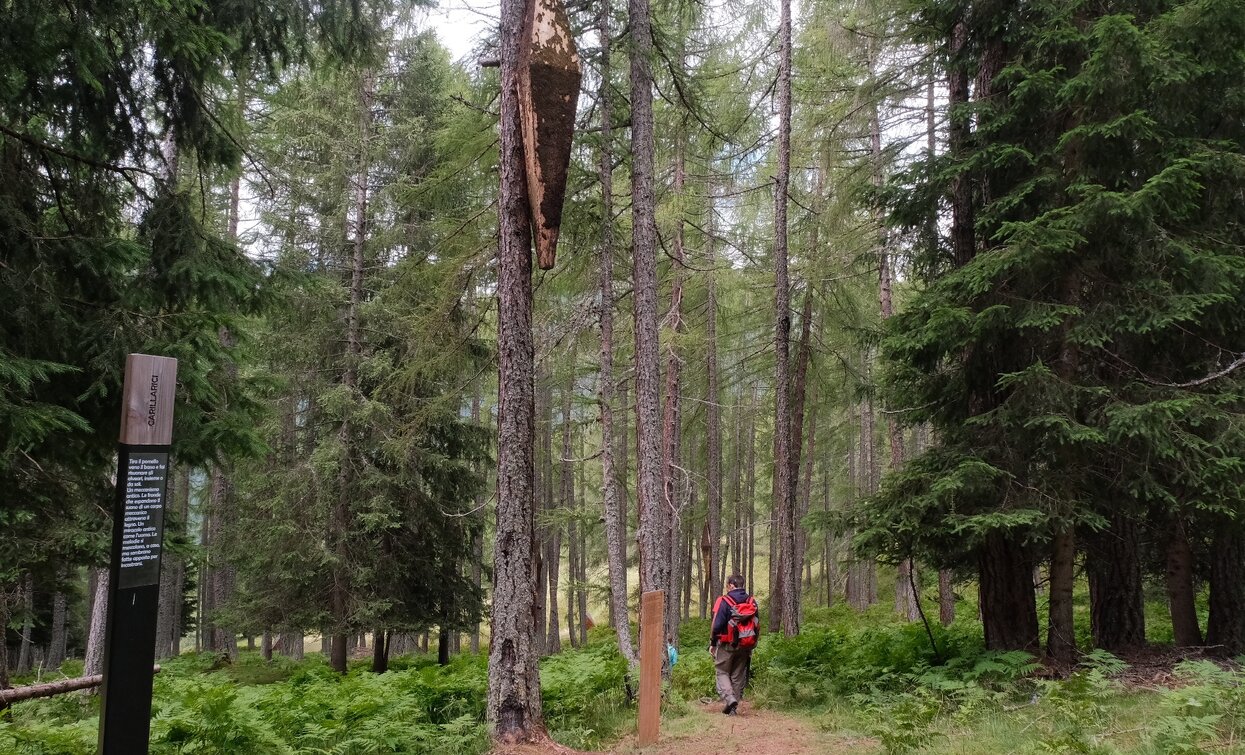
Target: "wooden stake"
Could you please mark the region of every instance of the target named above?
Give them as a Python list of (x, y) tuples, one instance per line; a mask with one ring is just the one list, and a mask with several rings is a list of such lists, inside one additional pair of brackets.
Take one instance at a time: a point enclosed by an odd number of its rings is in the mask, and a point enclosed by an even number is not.
[(642, 747), (655, 744), (659, 736), (661, 689), (661, 671), (663, 659), (665, 654), (663, 636), (665, 592), (661, 591), (651, 591), (643, 594), (641, 608), (641, 673), (639, 699), (638, 744)]

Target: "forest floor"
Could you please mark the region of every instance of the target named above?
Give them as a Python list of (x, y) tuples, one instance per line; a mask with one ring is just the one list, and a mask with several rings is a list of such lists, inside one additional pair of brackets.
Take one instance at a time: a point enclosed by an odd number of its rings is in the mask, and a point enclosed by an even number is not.
[[(607, 751), (612, 755), (733, 755), (738, 752), (753, 755), (838, 755), (842, 753), (871, 753), (877, 750), (877, 741), (850, 733), (821, 732), (810, 720), (767, 709), (758, 709), (745, 700), (735, 716), (723, 716), (720, 703), (692, 705), (687, 715), (663, 720), (659, 744), (641, 749), (637, 744), (635, 735), (628, 736)], [(497, 749), (492, 755), (584, 755), (581, 751), (550, 744)]]
[(662, 735), (658, 745), (640, 749), (632, 736), (624, 740), (611, 751), (619, 755), (724, 755), (738, 753), (753, 755), (827, 755), (843, 753), (868, 753), (876, 750), (876, 741), (854, 735), (820, 731), (808, 720), (768, 709), (757, 709), (746, 701), (741, 704), (738, 716), (724, 716), (719, 703), (694, 705), (689, 715), (663, 723)]

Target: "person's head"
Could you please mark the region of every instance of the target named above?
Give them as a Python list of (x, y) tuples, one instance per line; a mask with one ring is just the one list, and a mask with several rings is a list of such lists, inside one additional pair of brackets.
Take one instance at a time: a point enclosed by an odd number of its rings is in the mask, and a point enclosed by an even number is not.
[(740, 575), (732, 575), (727, 580), (728, 589), (743, 589), (745, 584), (744, 577)]

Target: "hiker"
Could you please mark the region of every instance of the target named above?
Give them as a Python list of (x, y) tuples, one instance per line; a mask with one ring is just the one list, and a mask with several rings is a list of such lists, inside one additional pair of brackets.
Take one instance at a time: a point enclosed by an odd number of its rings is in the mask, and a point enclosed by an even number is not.
[(724, 703), (723, 714), (734, 716), (747, 682), (751, 657), (759, 636), (759, 608), (755, 598), (744, 589), (744, 577), (733, 574), (727, 581), (728, 593), (717, 598), (714, 607), (709, 650), (714, 659), (717, 691)]

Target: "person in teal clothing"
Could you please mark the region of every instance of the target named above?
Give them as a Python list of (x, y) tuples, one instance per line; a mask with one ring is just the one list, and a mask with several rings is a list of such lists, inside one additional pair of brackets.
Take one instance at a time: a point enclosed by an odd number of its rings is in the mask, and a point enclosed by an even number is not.
[(666, 649), (667, 657), (667, 661), (671, 670), (677, 664), (679, 652), (673, 643), (672, 638), (668, 636)]

